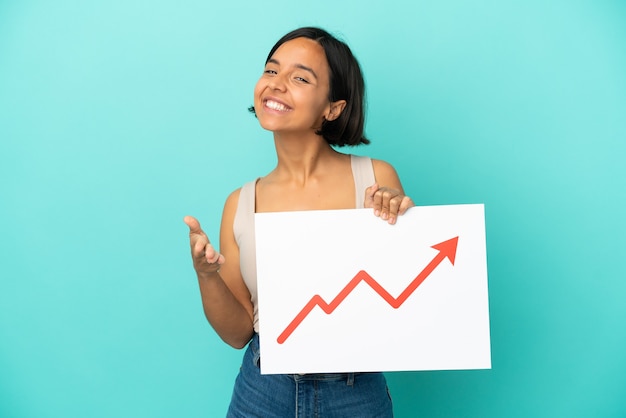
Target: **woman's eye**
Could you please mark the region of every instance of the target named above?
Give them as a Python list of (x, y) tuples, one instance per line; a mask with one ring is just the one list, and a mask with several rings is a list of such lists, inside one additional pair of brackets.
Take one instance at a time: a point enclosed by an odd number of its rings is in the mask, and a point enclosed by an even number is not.
[(265, 74), (269, 74), (274, 75), (278, 73), (274, 70), (270, 69), (266, 69), (264, 72)]
[(309, 84), (308, 80), (302, 77), (295, 77), (295, 80), (301, 82)]

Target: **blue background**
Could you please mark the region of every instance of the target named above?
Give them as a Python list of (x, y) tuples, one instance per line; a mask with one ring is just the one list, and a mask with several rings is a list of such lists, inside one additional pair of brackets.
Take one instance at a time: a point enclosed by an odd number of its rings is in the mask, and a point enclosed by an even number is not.
[(346, 40), (362, 63), (368, 88), (368, 135), (374, 143), (353, 152), (387, 160), (396, 166), (406, 189), (418, 204), (486, 203), (493, 370), (388, 373), (397, 417), (623, 417), (626, 413), (626, 269), (624, 265), (626, 182), (626, 3), (617, 0), (391, 1), (246, 2), (109, 0), (105, 1), (3, 1), (0, 11), (0, 417), (195, 417), (224, 415), (242, 353), (221, 343), (204, 319), (182, 218), (186, 213), (199, 217), (210, 236), (217, 240), (222, 204), (230, 191), (273, 168), (275, 161), (272, 139), (246, 111), (269, 48), (286, 32), (301, 25), (321, 25)]

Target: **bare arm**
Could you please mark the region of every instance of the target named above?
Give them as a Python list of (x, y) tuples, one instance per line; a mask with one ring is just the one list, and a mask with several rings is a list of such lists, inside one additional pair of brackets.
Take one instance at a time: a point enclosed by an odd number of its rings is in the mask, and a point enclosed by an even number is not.
[(220, 238), (220, 244), (221, 254), (217, 252), (195, 218), (188, 216), (183, 219), (190, 229), (189, 236), (193, 263), (198, 279), (205, 316), (220, 337), (227, 343), (236, 348), (243, 348), (253, 335), (253, 309), (249, 292), (242, 278), (239, 266), (239, 249), (234, 238), (233, 229), (233, 223), (239, 195), (238, 190), (227, 198), (222, 219)]
[(397, 217), (403, 215), (410, 207), (414, 206), (412, 199), (404, 194), (404, 191), (396, 171), (390, 164), (380, 160), (372, 160), (376, 183), (366, 189), (364, 206), (367, 208), (373, 208), (375, 215), (386, 221), (390, 224), (395, 224)]

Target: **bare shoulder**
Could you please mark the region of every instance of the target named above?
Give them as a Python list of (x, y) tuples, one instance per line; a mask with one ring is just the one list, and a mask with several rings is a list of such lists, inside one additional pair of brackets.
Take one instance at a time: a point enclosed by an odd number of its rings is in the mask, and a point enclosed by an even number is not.
[(375, 177), (377, 183), (382, 187), (388, 187), (400, 190), (403, 190), (401, 184), (398, 174), (394, 167), (389, 163), (385, 161), (376, 159), (372, 159), (372, 163)]
[(225, 202), (224, 208), (224, 212), (236, 210), (238, 203), (241, 190), (241, 188), (239, 188), (230, 193)]
[(241, 189), (240, 187), (229, 194), (225, 202), (222, 215), (222, 232), (231, 231), (231, 235), (232, 233), (232, 228), (238, 205)]

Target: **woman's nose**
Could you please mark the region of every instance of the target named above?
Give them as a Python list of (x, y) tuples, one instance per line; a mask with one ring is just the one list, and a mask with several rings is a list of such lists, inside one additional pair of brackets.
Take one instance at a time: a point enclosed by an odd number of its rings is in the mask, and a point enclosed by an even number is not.
[(275, 75), (275, 76), (271, 78), (269, 83), (269, 87), (274, 90), (284, 91), (285, 87), (285, 80), (284, 80), (282, 75), (278, 74)]

